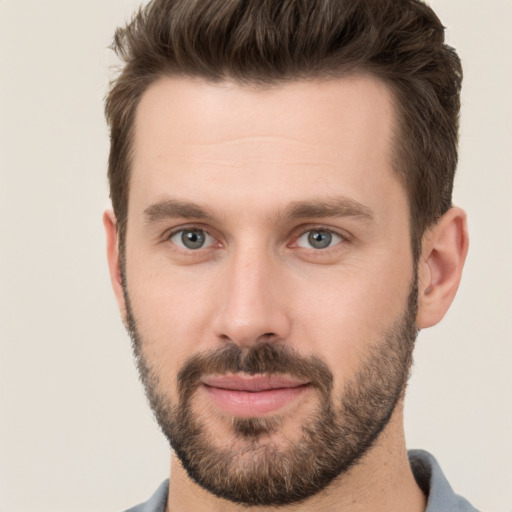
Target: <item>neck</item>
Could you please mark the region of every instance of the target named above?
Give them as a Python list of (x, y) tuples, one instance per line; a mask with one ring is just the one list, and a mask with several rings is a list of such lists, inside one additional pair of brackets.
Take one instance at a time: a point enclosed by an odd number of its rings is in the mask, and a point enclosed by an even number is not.
[[(325, 512), (359, 512), (371, 510), (381, 512), (424, 512), (426, 505), (426, 498), (416, 483), (410, 467), (406, 449), (403, 427), (403, 404), (399, 403), (390, 421), (373, 447), (346, 473), (338, 477), (323, 491), (302, 502), (277, 508), (283, 512), (303, 512), (313, 510), (321, 510)], [(235, 504), (216, 497), (201, 488), (190, 479), (173, 453), (171, 464), (171, 474), (167, 512), (184, 512), (192, 510), (196, 512), (270, 512), (277, 507), (249, 507)]]

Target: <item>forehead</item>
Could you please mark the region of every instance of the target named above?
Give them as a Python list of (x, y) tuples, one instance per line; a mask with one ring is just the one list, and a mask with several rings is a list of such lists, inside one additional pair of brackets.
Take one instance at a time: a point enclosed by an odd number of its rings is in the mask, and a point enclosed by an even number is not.
[(155, 196), (165, 194), (190, 196), (204, 193), (205, 200), (219, 197), (218, 190), (223, 189), (223, 199), (228, 205), (231, 191), (239, 198), (245, 195), (248, 202), (259, 194), (259, 201), (266, 195), (265, 205), (271, 205), (273, 199), (287, 197), (291, 201), (304, 199), (304, 195), (315, 189), (315, 195), (343, 194), (347, 192), (356, 200), (388, 182), (397, 180), (391, 164), (392, 139), (394, 124), (393, 97), (385, 84), (369, 76), (353, 76), (339, 79), (288, 82), (269, 87), (258, 87), (227, 82), (213, 84), (200, 79), (178, 78), (162, 78), (150, 86), (141, 99), (136, 116), (133, 160), (130, 194), (143, 195), (146, 201), (153, 201)]
[[(182, 142), (212, 143), (256, 135), (287, 135), (303, 142), (338, 143), (342, 140), (353, 143), (361, 139), (359, 129), (386, 136), (390, 131), (394, 115), (392, 96), (388, 87), (380, 80), (367, 75), (356, 75), (348, 77), (326, 80), (294, 81), (268, 86), (245, 85), (231, 82), (212, 83), (204, 80), (179, 77), (164, 77), (153, 83), (143, 95), (139, 104), (136, 117), (136, 139), (140, 141), (148, 129), (157, 130), (178, 144)], [(352, 125), (351, 133), (342, 128)], [(332, 130), (338, 124), (341, 130)]]

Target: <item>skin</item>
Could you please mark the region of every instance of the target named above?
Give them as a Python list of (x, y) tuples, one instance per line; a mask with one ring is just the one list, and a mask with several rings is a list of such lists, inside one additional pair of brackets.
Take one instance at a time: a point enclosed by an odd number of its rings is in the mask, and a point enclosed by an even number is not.
[[(132, 307), (144, 340), (144, 357), (158, 369), (161, 387), (170, 401), (177, 401), (176, 374), (189, 356), (233, 343), (245, 348), (264, 341), (288, 344), (302, 354), (319, 356), (334, 373), (334, 392), (340, 395), (371, 347), (402, 313), (414, 273), (409, 233), (409, 214), (406, 194), (391, 166), (394, 108), (392, 96), (384, 84), (366, 75), (326, 81), (294, 82), (263, 89), (229, 83), (213, 84), (197, 79), (162, 78), (144, 93), (137, 111), (126, 242), (126, 279)], [(408, 466), (403, 429), (403, 404), (401, 400), (380, 438), (357, 465), (319, 494), (281, 510), (422, 511), (426, 502)], [(457, 290), (468, 245), (465, 213), (453, 207), (425, 234), (418, 268), (419, 284), (418, 330), (435, 324), (443, 317)], [(264, 507), (245, 508), (215, 497), (191, 481), (173, 454), (168, 511), (268, 510)], [(317, 395), (309, 393), (298, 403), (293, 401), (282, 409), (283, 426), (271, 436), (278, 447), (286, 447), (298, 434), (299, 427), (316, 405)], [(104, 213), (110, 271), (121, 314), (125, 314), (114, 213)], [(230, 422), (214, 408), (203, 394), (193, 403), (220, 444), (231, 442)], [(169, 234), (190, 225), (210, 233), (207, 246), (195, 252), (179, 246), (180, 237)], [(308, 246), (306, 233), (317, 227), (336, 233), (330, 248), (321, 250)], [(303, 218), (289, 215), (291, 207), (304, 203), (343, 206), (341, 213), (309, 210)], [(151, 215), (156, 204), (168, 204), (173, 201), (172, 215)], [(204, 218), (193, 211), (175, 208), (177, 202), (196, 205), (209, 215)]]

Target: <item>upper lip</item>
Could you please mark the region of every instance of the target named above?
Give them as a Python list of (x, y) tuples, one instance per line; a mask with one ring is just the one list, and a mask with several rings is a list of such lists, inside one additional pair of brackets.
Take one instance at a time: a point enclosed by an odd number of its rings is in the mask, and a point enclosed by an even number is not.
[(303, 381), (284, 375), (270, 375), (258, 374), (256, 375), (240, 374), (234, 375), (215, 375), (207, 376), (201, 379), (202, 383), (208, 386), (213, 387), (236, 391), (250, 391), (255, 392), (275, 389), (299, 387), (308, 383), (307, 381)]

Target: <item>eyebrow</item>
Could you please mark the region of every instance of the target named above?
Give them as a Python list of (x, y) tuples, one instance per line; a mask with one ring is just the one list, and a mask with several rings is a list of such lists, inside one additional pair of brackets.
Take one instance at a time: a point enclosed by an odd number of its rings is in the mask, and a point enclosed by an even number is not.
[(178, 218), (206, 220), (211, 220), (214, 216), (195, 203), (173, 199), (167, 199), (148, 206), (144, 211), (144, 216), (146, 223), (155, 222), (169, 218)]
[(352, 199), (341, 196), (325, 200), (315, 201), (300, 201), (292, 203), (286, 210), (285, 217), (292, 219), (312, 218), (333, 217), (353, 217), (365, 220), (373, 220), (373, 214), (370, 208)]
[[(368, 207), (352, 199), (344, 197), (337, 197), (329, 199), (293, 202), (283, 211), (271, 216), (276, 223), (282, 218), (291, 220), (309, 218), (342, 217), (352, 217), (364, 220), (373, 220), (373, 213)], [(144, 218), (147, 223), (156, 222), (170, 218), (176, 218), (193, 219), (210, 221), (215, 218), (214, 214), (193, 202), (185, 201), (169, 198), (150, 205), (144, 211)]]

